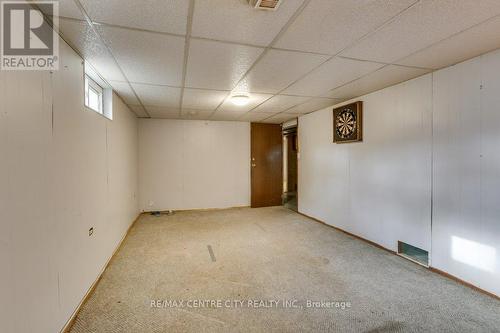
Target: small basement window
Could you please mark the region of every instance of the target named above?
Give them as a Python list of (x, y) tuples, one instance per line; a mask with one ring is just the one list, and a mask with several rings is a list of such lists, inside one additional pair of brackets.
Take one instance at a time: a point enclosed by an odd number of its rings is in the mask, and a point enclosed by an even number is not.
[(99, 85), (87, 75), (85, 75), (85, 106), (103, 115), (103, 88)]
[(91, 65), (85, 62), (84, 69), (84, 103), (87, 108), (100, 114), (111, 120), (112, 118), (112, 111), (113, 107), (112, 103), (113, 99), (113, 91), (111, 87), (97, 72)]
[(424, 266), (428, 267), (429, 263), (428, 256), (428, 251), (424, 250), (403, 242), (399, 241), (398, 242), (398, 254), (404, 257)]

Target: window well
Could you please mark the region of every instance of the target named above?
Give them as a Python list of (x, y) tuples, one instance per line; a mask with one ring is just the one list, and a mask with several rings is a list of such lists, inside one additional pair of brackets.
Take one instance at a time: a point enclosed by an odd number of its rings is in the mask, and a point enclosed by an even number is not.
[(398, 241), (398, 254), (417, 263), (422, 265), (427, 266), (429, 265), (428, 256), (428, 251), (426, 251), (417, 247), (411, 245), (400, 241)]

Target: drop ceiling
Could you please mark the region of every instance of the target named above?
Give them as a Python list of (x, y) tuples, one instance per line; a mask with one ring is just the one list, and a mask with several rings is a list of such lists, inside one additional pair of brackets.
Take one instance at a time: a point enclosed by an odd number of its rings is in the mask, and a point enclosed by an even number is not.
[[(284, 0), (277, 11), (263, 11), (254, 9), (244, 0), (60, 0), (59, 30), (63, 38), (85, 58), (111, 85), (138, 117), (244, 121), (279, 123), (316, 110), (387, 87), (462, 61), (500, 47), (500, 0)], [(234, 105), (228, 99), (233, 93), (249, 93), (250, 103), (242, 107)]]

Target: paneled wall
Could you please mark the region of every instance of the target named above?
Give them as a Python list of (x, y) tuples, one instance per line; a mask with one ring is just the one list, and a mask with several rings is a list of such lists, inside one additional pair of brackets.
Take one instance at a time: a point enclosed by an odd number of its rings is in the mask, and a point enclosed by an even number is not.
[(332, 107), (299, 118), (299, 211), (308, 215), (380, 244), (392, 250), (397, 250), (397, 240), (404, 241), (429, 251), (431, 246), (431, 230), (430, 226), (431, 206), (430, 202), (431, 188), (431, 146), (432, 102), (431, 74), (417, 79), (362, 97), (364, 112), (363, 143), (341, 144), (333, 144), (333, 122)]
[(433, 168), (434, 172), (432, 254), (433, 266), (490, 291), (500, 295), (500, 96), (500, 52), (496, 51), (437, 72), (434, 76), (434, 161)]
[(496, 51), (416, 79), (357, 98), (364, 102), (364, 139), (362, 143), (338, 145), (333, 143), (332, 107), (299, 117), (299, 211), (377, 243), (391, 250), (397, 250), (397, 241), (401, 240), (429, 251), (432, 266), (498, 295), (500, 291), (500, 171), (500, 51)]
[[(60, 69), (53, 72), (0, 72), (0, 294), (0, 332), (57, 332), (61, 330), (103, 268), (138, 213), (138, 138), (137, 119), (118, 97), (113, 97), (113, 121), (83, 107), (84, 91), (82, 59), (61, 40), (60, 47)], [(93, 236), (88, 236), (91, 226), (94, 230)]]
[(141, 210), (148, 211), (178, 209), (224, 208), (250, 205), (250, 123), (239, 122), (149, 119), (141, 119), (139, 123), (140, 179), (140, 194)]

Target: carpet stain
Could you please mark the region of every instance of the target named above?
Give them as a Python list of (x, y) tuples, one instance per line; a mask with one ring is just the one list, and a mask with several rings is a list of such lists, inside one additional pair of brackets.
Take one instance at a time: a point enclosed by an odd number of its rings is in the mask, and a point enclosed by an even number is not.
[(405, 327), (402, 323), (393, 321), (387, 321), (382, 325), (378, 327), (377, 327), (364, 332), (367, 333), (399, 333), (404, 332)]

